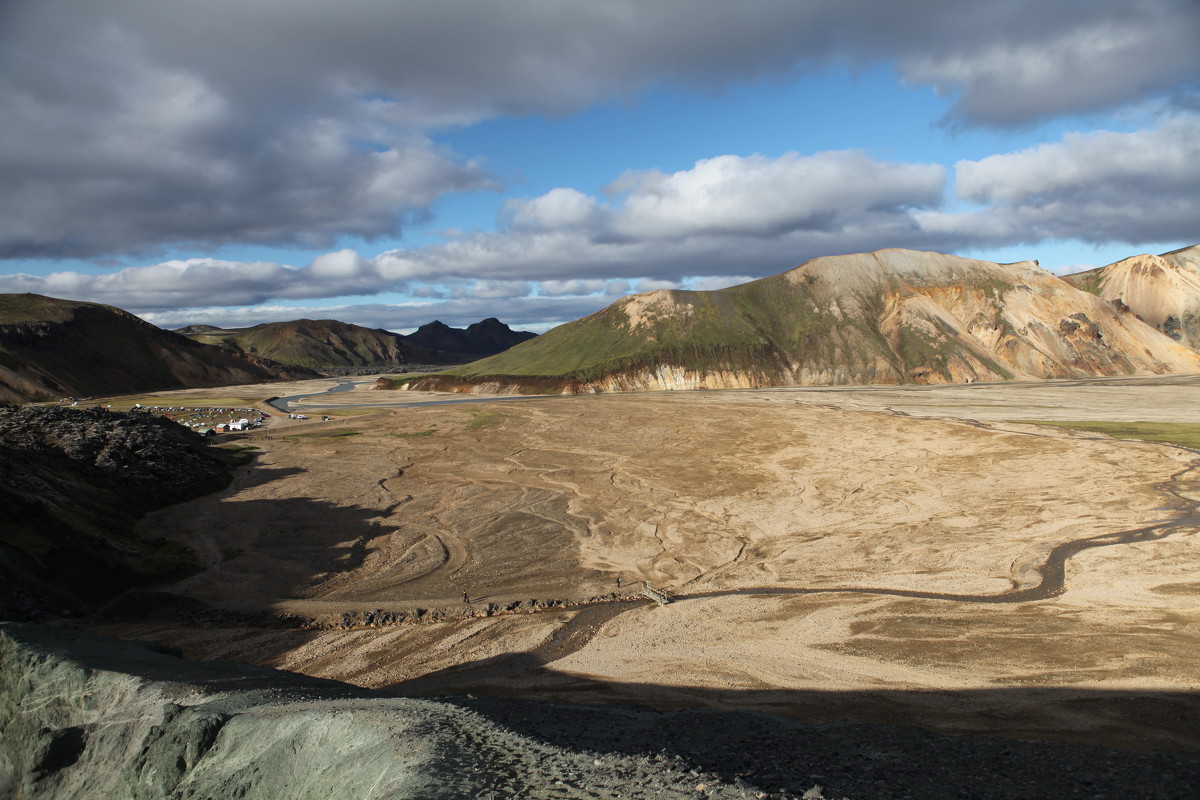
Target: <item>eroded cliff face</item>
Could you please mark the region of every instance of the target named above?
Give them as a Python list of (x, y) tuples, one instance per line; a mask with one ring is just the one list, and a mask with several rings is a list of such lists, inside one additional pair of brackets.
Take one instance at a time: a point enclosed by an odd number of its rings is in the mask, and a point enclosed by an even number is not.
[[(835, 305), (842, 298), (852, 298), (847, 316), (856, 316), (865, 326), (879, 330), (903, 367), (901, 382), (957, 382), (1010, 379), (1040, 379), (1190, 372), (1200, 367), (1200, 354), (1157, 335), (1136, 317), (1062, 281), (1031, 262), (998, 264), (933, 253), (887, 250), (876, 253), (816, 260), (785, 274), (790, 283), (804, 282)], [(871, 299), (883, 297), (878, 305)]]

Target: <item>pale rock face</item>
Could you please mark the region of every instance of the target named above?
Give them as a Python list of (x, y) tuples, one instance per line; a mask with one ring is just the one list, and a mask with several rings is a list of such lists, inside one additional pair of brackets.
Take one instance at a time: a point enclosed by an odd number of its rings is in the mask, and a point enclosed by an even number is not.
[(1111, 302), (1120, 300), (1148, 324), (1176, 340), (1193, 348), (1200, 347), (1200, 247), (1194, 247), (1161, 256), (1141, 255), (1120, 261), (1102, 268), (1100, 281), (1101, 297)]
[(694, 314), (694, 309), (689, 304), (677, 302), (670, 290), (661, 289), (631, 296), (618, 302), (622, 304), (622, 309), (628, 317), (631, 329), (638, 330), (652, 327), (654, 322), (664, 317), (687, 317)]

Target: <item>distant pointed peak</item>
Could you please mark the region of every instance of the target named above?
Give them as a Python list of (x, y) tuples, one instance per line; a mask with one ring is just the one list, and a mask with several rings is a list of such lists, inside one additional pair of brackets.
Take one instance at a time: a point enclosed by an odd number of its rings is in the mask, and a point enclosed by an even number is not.
[(486, 331), (507, 332), (511, 331), (509, 326), (494, 317), (489, 317), (479, 322), (469, 325), (466, 330), (469, 332), (474, 331)]

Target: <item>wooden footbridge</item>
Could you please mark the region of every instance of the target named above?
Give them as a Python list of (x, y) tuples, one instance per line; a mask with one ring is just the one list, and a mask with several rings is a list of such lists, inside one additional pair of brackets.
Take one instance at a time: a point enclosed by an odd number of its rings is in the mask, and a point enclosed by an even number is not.
[(656, 589), (649, 584), (649, 582), (643, 581), (640, 590), (642, 595), (656, 602), (660, 605), (665, 605), (675, 601), (675, 596), (665, 589)]

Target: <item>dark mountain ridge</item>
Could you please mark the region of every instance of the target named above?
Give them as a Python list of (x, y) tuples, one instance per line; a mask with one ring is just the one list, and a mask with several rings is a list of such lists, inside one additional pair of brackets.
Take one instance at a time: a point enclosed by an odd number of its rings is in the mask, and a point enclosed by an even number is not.
[(438, 320), (425, 324), (406, 337), (410, 341), (425, 347), (474, 359), (495, 355), (527, 340), (536, 338), (537, 334), (526, 331), (514, 331), (498, 319), (491, 317), (470, 325), (465, 329), (452, 328)]
[(242, 329), (222, 329), (204, 325), (192, 325), (178, 331), (199, 342), (217, 346), (233, 352), (268, 358), (275, 361), (315, 369), (345, 367), (361, 367), (412, 364), (438, 365), (462, 363), (463, 359), (454, 355), (435, 351), (410, 341), (405, 336), (381, 329), (373, 329), (329, 319), (321, 320), (300, 319), (291, 321), (266, 323)]
[(161, 329), (121, 309), (101, 304), (58, 299), (32, 294), (0, 294), (0, 402), (26, 402), (51, 399), (262, 382), (316, 377), (308, 370), (283, 366), (250, 354), (230, 352), (203, 344), (179, 334)]
[(318, 369), (415, 365), (454, 365), (495, 354), (537, 335), (532, 333), (514, 331), (494, 317), (468, 326), (465, 330), (452, 328), (438, 321), (427, 324), (408, 336), (381, 329), (374, 329), (334, 320), (297, 320), (267, 323), (241, 329), (222, 329), (206, 325), (190, 325), (177, 331), (197, 341), (222, 347), (231, 351), (267, 357), (275, 361)]

